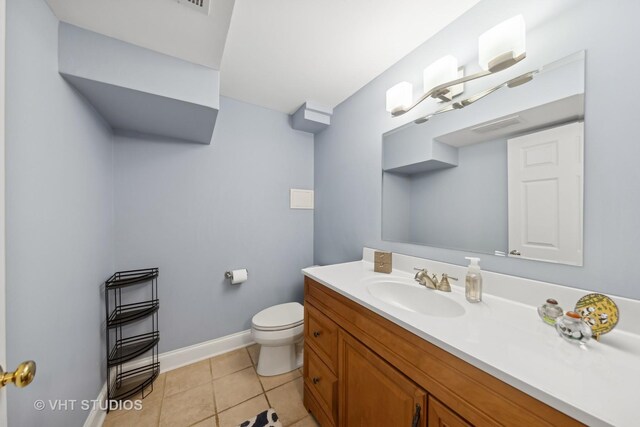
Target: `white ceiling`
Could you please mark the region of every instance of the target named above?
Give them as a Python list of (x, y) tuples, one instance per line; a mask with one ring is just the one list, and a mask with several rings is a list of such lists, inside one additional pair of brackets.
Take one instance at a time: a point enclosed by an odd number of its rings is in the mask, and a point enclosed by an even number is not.
[(171, 0), (46, 0), (60, 20), (131, 43), (192, 62), (221, 70), (221, 93), (226, 96), (291, 114), (306, 100), (314, 101), (330, 107), (336, 106), (478, 2), (472, 0), (235, 0), (216, 0), (212, 0), (212, 12), (209, 17)]
[(221, 91), (224, 95), (284, 112), (291, 113), (307, 99), (332, 107), (343, 101), (478, 2), (478, 0), (237, 0), (222, 62), (221, 77)]
[(219, 70), (235, 0), (211, 0), (211, 14), (207, 16), (174, 0), (46, 0), (57, 17), (62, 21), (127, 42), (188, 61)]

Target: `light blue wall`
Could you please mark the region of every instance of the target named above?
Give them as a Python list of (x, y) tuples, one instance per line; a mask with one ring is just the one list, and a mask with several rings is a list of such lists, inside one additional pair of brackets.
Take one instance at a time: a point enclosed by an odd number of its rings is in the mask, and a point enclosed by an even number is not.
[(587, 50), (586, 68), (585, 203), (585, 267), (573, 267), (484, 255), (482, 264), (485, 269), (619, 295), (640, 298), (640, 286), (628, 278), (629, 268), (635, 261), (640, 234), (640, 169), (636, 166), (640, 155), (640, 146), (637, 142), (637, 112), (633, 84), (623, 83), (624, 90), (614, 90), (615, 82), (634, 82), (640, 62), (635, 55), (625, 53), (632, 40), (640, 39), (640, 28), (636, 22), (640, 12), (640, 1), (625, 0), (612, 3), (595, 0), (544, 0), (538, 1), (484, 0), (437, 35), (386, 71), (335, 109), (331, 127), (315, 137), (315, 171), (316, 205), (314, 231), (315, 262), (325, 264), (359, 259), (364, 245), (464, 265), (465, 252), (381, 241), (381, 135), (403, 123), (390, 117), (384, 108), (385, 91), (399, 81), (416, 80), (427, 65), (447, 53), (455, 54), (463, 65), (477, 62), (477, 38), (483, 31), (504, 19), (522, 12), (528, 25), (527, 60), (542, 64), (583, 49)]
[(60, 72), (120, 87), (132, 89), (159, 96), (218, 109), (219, 105), (219, 71), (214, 69), (192, 63), (65, 23), (60, 21), (58, 45), (59, 68)]
[[(288, 115), (223, 97), (211, 145), (186, 144), (174, 141), (131, 138), (123, 135), (116, 137), (115, 160), (116, 263), (118, 269), (159, 266), (161, 274), (159, 280), (161, 353), (249, 329), (252, 316), (260, 310), (274, 304), (303, 299), (303, 282), (300, 269), (313, 263), (313, 210), (289, 210), (289, 188), (313, 188), (313, 135), (290, 129)], [(225, 270), (247, 267), (250, 280), (238, 286), (232, 286), (224, 277)]]
[(6, 157), (7, 301), (7, 346), (9, 369), (30, 358), (37, 362), (37, 374), (33, 384), (24, 389), (8, 388), (9, 426), (81, 426), (88, 413), (83, 411), (36, 411), (33, 406), (35, 399), (95, 399), (104, 383), (104, 352), (102, 330), (104, 314), (100, 285), (113, 271), (113, 143), (110, 130), (85, 101), (57, 72), (57, 41), (58, 21), (43, 0), (9, 0), (7, 6)]
[(114, 130), (148, 134), (206, 144), (210, 143), (219, 107), (219, 71), (172, 57), (68, 24), (61, 21), (58, 36), (58, 68), (61, 75), (81, 92)]

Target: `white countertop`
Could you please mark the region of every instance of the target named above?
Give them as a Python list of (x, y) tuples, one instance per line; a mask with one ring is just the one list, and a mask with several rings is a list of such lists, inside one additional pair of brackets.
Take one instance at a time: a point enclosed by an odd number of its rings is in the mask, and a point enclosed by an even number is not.
[[(413, 284), (413, 274), (407, 266), (428, 267), (430, 271), (463, 278), (466, 268), (395, 254), (393, 259), (394, 267), (400, 266), (389, 275), (373, 272), (372, 250), (365, 249), (365, 259), (361, 261), (304, 269), (303, 274), (377, 313), (396, 324), (528, 394), (589, 425), (637, 426), (640, 422), (638, 387), (640, 383), (640, 337), (636, 330), (640, 307), (639, 301), (613, 297), (621, 311), (621, 322), (617, 328), (602, 338), (601, 342), (589, 341), (584, 348), (565, 342), (557, 333), (555, 328), (542, 322), (535, 309), (549, 297), (555, 297), (566, 310), (571, 309), (579, 297), (590, 292), (483, 271), (485, 292), (481, 303), (471, 304), (466, 301), (463, 287), (452, 282), (452, 293), (429, 290), (415, 283), (426, 292), (436, 292), (463, 305), (466, 313), (458, 317), (438, 317), (407, 311), (384, 302), (372, 296), (365, 285), (375, 277), (403, 279), (408, 284)], [(530, 304), (505, 298), (503, 294), (517, 292), (520, 287), (530, 300)], [(628, 328), (621, 328), (626, 313), (633, 322), (626, 323)]]

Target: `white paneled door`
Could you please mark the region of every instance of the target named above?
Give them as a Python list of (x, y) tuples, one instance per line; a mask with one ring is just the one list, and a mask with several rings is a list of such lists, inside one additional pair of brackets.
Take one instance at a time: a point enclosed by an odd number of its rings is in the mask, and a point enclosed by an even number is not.
[(575, 265), (582, 265), (583, 261), (582, 243), (583, 239), (583, 133), (583, 122), (575, 122), (508, 140), (508, 182), (509, 256)]

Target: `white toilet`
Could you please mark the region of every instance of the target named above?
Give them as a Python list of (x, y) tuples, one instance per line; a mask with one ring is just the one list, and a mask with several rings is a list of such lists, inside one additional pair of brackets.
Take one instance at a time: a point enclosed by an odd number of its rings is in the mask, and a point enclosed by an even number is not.
[(251, 331), (253, 339), (260, 347), (257, 369), (257, 373), (262, 376), (273, 376), (296, 370), (302, 363), (302, 358), (298, 350), (303, 337), (304, 308), (301, 304), (294, 302), (272, 306), (261, 311), (252, 318), (252, 327)]

